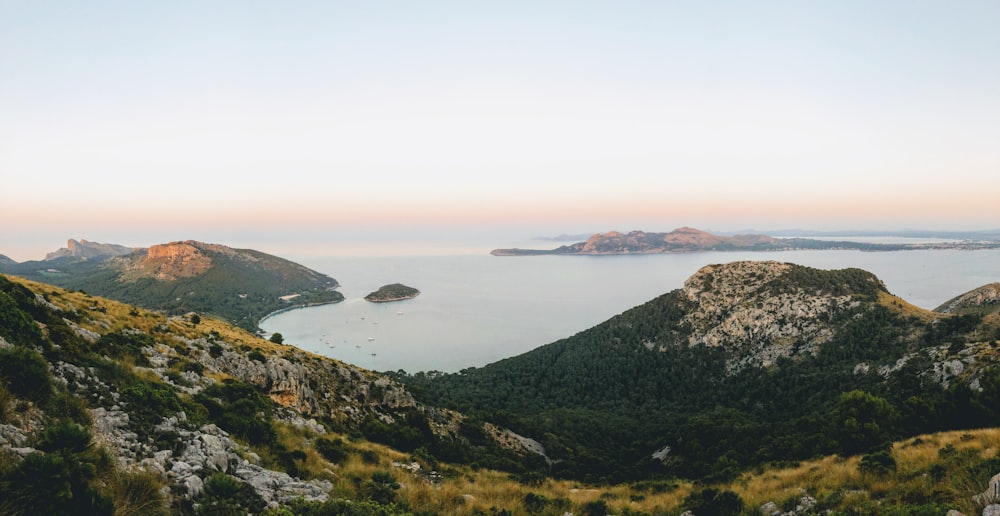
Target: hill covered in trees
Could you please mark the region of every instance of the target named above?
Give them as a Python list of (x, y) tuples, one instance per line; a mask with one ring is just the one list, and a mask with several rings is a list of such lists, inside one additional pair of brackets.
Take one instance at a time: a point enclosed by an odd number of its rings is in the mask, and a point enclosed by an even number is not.
[(150, 309), (162, 310), (172, 315), (194, 312), (215, 314), (248, 330), (257, 330), (257, 324), (267, 314), (287, 308), (312, 304), (339, 302), (344, 296), (335, 289), (340, 285), (335, 279), (290, 261), (258, 251), (192, 241), (176, 242), (135, 250), (113, 245), (70, 241), (68, 247), (50, 254), (45, 260), (0, 264), (0, 271), (133, 304)]
[(877, 277), (857, 269), (828, 271), (774, 262), (741, 262), (705, 267), (686, 281), (684, 286), (578, 334), (515, 357), (453, 374), (431, 373), (398, 376), (427, 402), (495, 421), (543, 444), (550, 474), (593, 481), (631, 481), (672, 476), (718, 482), (767, 463), (800, 460), (823, 454), (878, 453), (891, 440), (926, 432), (997, 425), (1000, 420), (1000, 319), (995, 315), (948, 315), (921, 310), (888, 293)]

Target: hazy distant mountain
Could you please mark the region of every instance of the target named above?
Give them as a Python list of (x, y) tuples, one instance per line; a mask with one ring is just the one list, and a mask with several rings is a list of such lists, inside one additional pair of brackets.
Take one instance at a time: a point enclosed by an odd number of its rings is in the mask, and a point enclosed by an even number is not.
[(578, 234), (561, 234), (556, 236), (550, 237), (536, 237), (532, 240), (561, 242), (570, 241), (577, 241), (586, 239), (591, 235), (588, 233), (582, 233)]
[[(71, 240), (69, 248), (49, 254), (46, 260), (0, 265), (0, 271), (72, 289), (76, 289), (149, 308), (176, 314), (192, 311), (216, 314), (247, 329), (256, 329), (260, 319), (269, 313), (286, 308), (317, 303), (338, 302), (344, 297), (334, 289), (340, 285), (335, 279), (290, 261), (257, 251), (191, 241), (162, 244), (124, 254), (118, 252), (124, 247), (107, 244), (77, 243)], [(119, 253), (113, 257), (102, 253), (108, 252)]]
[(608, 255), (676, 253), (710, 251), (775, 251), (805, 249), (824, 250), (835, 250), (889, 251), (919, 249), (967, 249), (1000, 248), (1000, 242), (984, 242), (979, 239), (973, 242), (914, 244), (890, 244), (819, 240), (803, 238), (779, 238), (757, 234), (722, 236), (691, 228), (683, 227), (667, 233), (632, 231), (626, 234), (615, 231), (595, 234), (585, 241), (548, 250), (522, 249), (496, 249), (490, 252), (496, 256), (523, 256), (556, 254), (575, 255)]
[(44, 260), (49, 261), (67, 257), (72, 257), (88, 259), (101, 259), (128, 254), (138, 249), (114, 244), (105, 244), (87, 241), (82, 239), (79, 242), (73, 239), (69, 239), (66, 247), (47, 254)]
[(0, 267), (13, 265), (17, 265), (15, 264), (19, 263), (5, 255), (0, 254)]
[(963, 240), (1000, 240), (1000, 229), (973, 231), (903, 229), (905, 230), (840, 230), (832, 231), (801, 229), (768, 230), (769, 235), (784, 237), (788, 236), (811, 237), (896, 237), (919, 238), (933, 238)]
[[(1000, 336), (997, 316), (941, 314), (919, 309), (889, 294), (878, 277), (858, 269), (827, 271), (779, 262), (740, 262), (704, 267), (686, 281), (684, 286), (573, 336), (496, 363), (451, 374), (400, 375), (430, 402), (484, 417), (501, 413), (503, 423), (519, 433), (538, 439), (549, 453), (556, 474), (625, 480), (666, 473), (689, 478), (726, 478), (744, 469), (777, 460), (798, 460), (824, 453), (854, 454), (874, 450), (888, 440), (937, 430), (994, 424), (1000, 413), (1000, 361), (994, 347)], [(861, 432), (849, 419), (854, 410), (880, 410)]]

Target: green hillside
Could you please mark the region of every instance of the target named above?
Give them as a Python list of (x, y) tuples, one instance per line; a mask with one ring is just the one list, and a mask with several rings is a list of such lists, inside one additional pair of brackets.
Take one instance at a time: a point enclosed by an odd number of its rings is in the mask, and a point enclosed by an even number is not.
[(876, 450), (892, 439), (940, 430), (994, 426), (1000, 423), (1000, 369), (997, 365), (998, 327), (996, 317), (936, 315), (920, 311), (889, 295), (874, 276), (859, 270), (826, 271), (791, 265), (780, 271), (766, 271), (751, 263), (704, 268), (680, 290), (668, 293), (578, 334), (506, 360), (453, 374), (425, 373), (400, 377), (429, 403), (447, 406), (504, 424), (519, 433), (538, 438), (553, 461), (550, 474), (595, 481), (621, 481), (674, 476), (710, 480), (728, 479), (750, 468), (777, 461), (795, 461), (827, 453), (853, 454)]
[[(663, 468), (645, 471), (651, 478), (622, 482), (558, 479), (570, 470), (515, 445), (523, 439), (492, 423), (521, 420), (517, 400), (509, 400), (501, 410), (475, 418), (421, 402), (391, 378), (263, 339), (213, 317), (171, 316), (75, 291), (0, 275), (0, 514), (138, 514), (393, 515), (397, 514), (516, 515), (678, 515), (689, 510), (697, 514), (944, 514), (951, 509), (977, 515), (997, 499), (982, 494), (1000, 469), (1000, 432), (994, 429), (920, 435), (896, 443), (885, 440), (908, 431), (895, 400), (856, 390), (837, 397), (833, 421), (855, 421), (840, 428), (862, 452), (771, 464), (713, 480), (691, 481)], [(932, 333), (975, 341), (946, 348), (949, 357), (961, 356), (983, 391), (948, 387), (939, 400), (965, 404), (987, 418), (996, 407), (996, 382), (979, 337), (997, 329), (996, 321), (941, 318)], [(627, 432), (640, 427), (612, 429), (619, 419), (609, 395), (590, 395), (589, 403), (606, 402), (588, 415), (576, 409), (534, 409), (552, 420), (572, 421), (590, 436), (590, 450), (644, 446)], [(839, 293), (858, 291), (900, 315), (929, 324), (936, 316), (908, 306), (878, 290), (870, 275), (850, 270), (809, 286)], [(705, 433), (697, 443), (727, 449), (716, 466), (744, 451), (743, 433), (755, 431), (752, 425), (729, 425), (724, 433)], [(603, 458), (561, 436), (541, 436), (553, 460), (588, 460), (599, 474)], [(725, 269), (714, 269), (711, 290), (697, 291), (707, 277), (697, 276), (686, 291), (703, 307), (739, 291), (725, 287), (732, 277)], [(705, 320), (672, 316), (662, 303), (660, 314), (693, 328), (692, 335), (711, 336)], [(702, 421), (701, 430), (709, 431), (724, 407), (688, 416), (687, 423)], [(617, 320), (616, 328), (641, 323), (640, 310)], [(723, 379), (740, 367), (729, 355), (720, 367), (731, 372), (714, 375)], [(779, 298), (795, 288), (767, 281)], [(950, 375), (951, 386), (963, 384), (969, 376)], [(973, 364), (969, 351), (976, 351), (985, 368)], [(549, 369), (567, 371), (557, 357)], [(636, 396), (625, 396), (623, 404), (637, 404)], [(781, 418), (771, 426), (798, 424)], [(706, 315), (686, 306), (687, 314)], [(525, 407), (539, 403), (527, 397)]]
[(342, 301), (344, 296), (334, 289), (340, 285), (335, 279), (285, 259), (257, 251), (191, 241), (155, 246), (122, 256), (91, 260), (69, 257), (7, 265), (0, 264), (0, 271), (60, 286), (68, 289), (79, 290), (171, 314), (198, 312), (217, 315), (246, 329), (255, 330), (260, 320), (267, 314), (291, 307)]

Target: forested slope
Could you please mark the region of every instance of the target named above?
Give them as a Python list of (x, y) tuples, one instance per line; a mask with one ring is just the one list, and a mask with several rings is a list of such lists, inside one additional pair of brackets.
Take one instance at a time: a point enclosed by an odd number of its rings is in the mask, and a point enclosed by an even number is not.
[(930, 431), (997, 425), (1000, 412), (1000, 371), (996, 364), (998, 320), (975, 315), (949, 316), (921, 311), (888, 294), (875, 276), (860, 270), (827, 271), (770, 262), (748, 262), (703, 268), (680, 288), (580, 333), (513, 358), (454, 374), (421, 373), (403, 378), (427, 400), (498, 421), (545, 444), (555, 474), (583, 478), (618, 480), (667, 475), (718, 480), (764, 462), (801, 459), (824, 453), (868, 452), (893, 438)]

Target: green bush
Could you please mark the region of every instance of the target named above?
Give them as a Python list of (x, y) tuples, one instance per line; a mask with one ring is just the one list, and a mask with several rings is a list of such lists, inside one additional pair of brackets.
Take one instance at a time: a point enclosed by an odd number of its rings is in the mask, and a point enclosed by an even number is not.
[(523, 500), (523, 504), (527, 512), (533, 514), (539, 513), (543, 511), (549, 503), (549, 499), (543, 495), (529, 492), (525, 496)]
[(316, 440), (315, 445), (316, 450), (327, 460), (333, 463), (341, 463), (347, 459), (349, 452), (347, 447), (344, 442), (340, 439), (335, 440), (326, 438), (321, 438)]
[(215, 473), (205, 480), (203, 493), (199, 501), (201, 505), (196, 514), (232, 516), (245, 516), (248, 512), (257, 513), (266, 507), (266, 503), (251, 486), (231, 476), (221, 473)]
[(864, 455), (860, 460), (858, 468), (861, 473), (877, 475), (881, 476), (896, 471), (897, 464), (890, 452), (882, 450)]
[(8, 390), (20, 398), (38, 402), (45, 402), (52, 395), (52, 381), (49, 371), (47, 362), (40, 354), (33, 350), (21, 347), (0, 350), (0, 378), (6, 379)]
[(94, 345), (94, 349), (97, 353), (119, 359), (126, 357), (131, 357), (134, 361), (136, 365), (145, 366), (150, 366), (148, 358), (142, 352), (142, 348), (155, 346), (155, 342), (152, 337), (144, 333), (134, 332), (115, 332), (103, 335)]
[[(6, 292), (0, 289), (0, 335), (9, 342), (16, 345), (29, 345), (38, 343), (42, 340), (41, 332), (31, 316), (20, 309), (16, 301)], [(14, 285), (4, 278), (0, 277), (0, 282), (5, 282), (10, 285)]]
[(392, 474), (386, 471), (377, 471), (372, 474), (371, 479), (362, 484), (361, 489), (363, 495), (368, 499), (380, 504), (385, 505), (392, 503), (395, 499), (396, 494), (395, 491), (401, 487)]
[(0, 504), (0, 514), (68, 514), (111, 515), (114, 510), (111, 500), (100, 493), (95, 486), (96, 477), (112, 468), (110, 456), (92, 447), (92, 437), (88, 429), (68, 421), (58, 421), (47, 428), (36, 447), (47, 453), (34, 453), (29, 455), (13, 469), (0, 478), (0, 492), (4, 495)]
[(251, 384), (227, 378), (223, 383), (210, 386), (195, 396), (194, 401), (204, 407), (207, 411), (209, 419), (223, 429), (254, 444), (273, 445), (277, 439), (277, 434), (271, 423), (274, 403)]
[(685, 499), (685, 506), (699, 516), (724, 516), (740, 514), (744, 507), (744, 503), (741, 497), (735, 492), (726, 490), (720, 491), (714, 488), (705, 488), (705, 489), (694, 491)]

